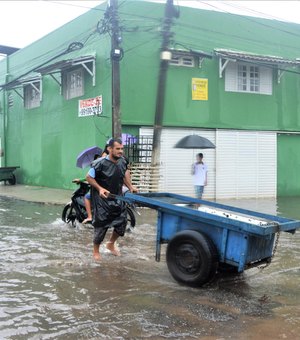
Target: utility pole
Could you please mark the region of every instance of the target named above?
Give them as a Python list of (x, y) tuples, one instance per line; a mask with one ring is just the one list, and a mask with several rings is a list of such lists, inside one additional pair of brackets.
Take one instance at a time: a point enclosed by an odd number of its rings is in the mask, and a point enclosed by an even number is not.
[(160, 52), (160, 67), (158, 84), (157, 88), (156, 105), (153, 134), (152, 154), (151, 165), (154, 166), (158, 164), (160, 156), (160, 144), (162, 127), (164, 107), (166, 85), (167, 73), (169, 60), (171, 59), (171, 53), (172, 52), (168, 51), (170, 41), (173, 34), (171, 31), (172, 19), (174, 17), (178, 17), (179, 15), (173, 4), (173, 0), (167, 0), (165, 8), (165, 12), (162, 33), (162, 42)]
[(120, 63), (119, 63), (123, 56), (123, 51), (120, 45), (122, 39), (120, 33), (118, 13), (118, 0), (110, 0), (108, 3), (108, 12), (110, 17), (111, 27), (111, 52), (112, 74), (112, 138), (120, 138), (122, 134), (121, 120), (120, 99)]

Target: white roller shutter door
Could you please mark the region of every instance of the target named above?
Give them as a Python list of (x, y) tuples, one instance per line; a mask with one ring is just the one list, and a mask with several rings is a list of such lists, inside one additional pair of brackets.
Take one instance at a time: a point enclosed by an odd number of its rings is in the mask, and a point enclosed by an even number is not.
[(232, 198), (269, 197), (276, 197), (277, 179), (277, 160), (276, 133), (271, 132), (251, 131), (244, 131), (216, 130), (217, 137), (216, 160), (216, 198)]
[[(162, 130), (160, 162), (161, 163), (159, 191), (166, 192), (176, 193), (194, 197), (194, 190), (191, 173), (191, 165), (195, 161), (197, 153), (202, 152), (204, 155), (204, 161), (208, 167), (208, 184), (205, 188), (204, 192), (203, 199), (215, 199), (265, 197), (276, 197), (277, 179), (277, 163), (276, 132), (250, 131), (220, 130), (183, 129), (167, 128)], [(216, 149), (178, 149), (173, 146), (182, 138), (191, 134), (198, 134), (208, 139), (216, 145)], [(151, 135), (153, 130), (150, 128), (140, 128), (140, 136)]]

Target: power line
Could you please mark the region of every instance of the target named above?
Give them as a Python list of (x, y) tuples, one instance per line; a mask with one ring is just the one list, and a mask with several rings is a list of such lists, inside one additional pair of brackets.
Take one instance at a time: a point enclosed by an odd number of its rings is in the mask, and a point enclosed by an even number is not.
[[(202, 28), (198, 26), (182, 23), (182, 22), (175, 25), (178, 27), (186, 27), (191, 28), (197, 31), (204, 31), (221, 35), (225, 36), (229, 36), (233, 37), (233, 38), (260, 44), (268, 44), (269, 46), (269, 42), (266, 38), (265, 43), (260, 40), (253, 38), (245, 38), (238, 34), (229, 34), (222, 31)], [(243, 15), (239, 15), (240, 19), (253, 22), (258, 25), (270, 28), (275, 31), (281, 32), (285, 34), (293, 36), (300, 37), (300, 35), (290, 30), (280, 28), (278, 25), (273, 25), (267, 22), (269, 19), (253, 19)], [(118, 13), (129, 16), (133, 16), (139, 19), (149, 19), (159, 21), (161, 24), (161, 20), (150, 16), (139, 15), (131, 13), (125, 12), (120, 12)], [(298, 52), (298, 47), (294, 45), (290, 45), (286, 44), (282, 45), (281, 43), (281, 47), (288, 48), (291, 50), (297, 50)], [(123, 4), (131, 2), (128, 0), (124, 0)], [(203, 3), (205, 2), (199, 0), (195, 2)], [(225, 13), (233, 15), (232, 13), (224, 11)], [(129, 19), (121, 19), (124, 21)], [(125, 29), (123, 25), (121, 29)], [(210, 5), (214, 8), (216, 6)], [(288, 22), (284, 24), (289, 25)]]
[[(258, 39), (254, 37), (252, 38), (247, 38), (244, 36), (237, 34), (230, 34), (227, 32), (216, 30), (209, 28), (205, 28), (189, 24), (182, 23), (178, 23), (176, 26), (179, 28), (189, 28), (193, 30), (198, 32), (200, 31), (210, 33), (221, 36), (228, 37), (229, 37), (252, 43), (260, 44), (264, 44), (264, 46), (270, 46), (270, 42), (268, 39), (262, 40), (262, 36), (261, 34), (259, 39)], [(287, 49), (299, 51), (299, 47), (296, 45), (292, 45), (284, 44), (280, 43), (280, 47), (289, 48)], [(191, 39), (191, 36), (188, 36), (181, 33), (181, 30), (176, 31), (176, 35), (181, 35), (182, 37), (186, 37), (187, 39)], [(193, 40), (197, 39), (194, 34), (193, 35)], [(203, 37), (199, 37), (203, 40), (208, 37), (201, 38)], [(278, 45), (279, 44), (274, 42), (273, 44)], [(299, 35), (293, 34), (297, 36)]]
[[(86, 43), (96, 32), (94, 29), (92, 33), (91, 33), (89, 29), (89, 33), (85, 32), (78, 35), (67, 41), (66, 41), (55, 49), (51, 51), (52, 56), (50, 58), (49, 55), (49, 51), (48, 51), (43, 54), (31, 59), (30, 62), (31, 64), (36, 65), (37, 62), (39, 62), (39, 67), (42, 65), (46, 64), (62, 55), (67, 55), (70, 50), (66, 49), (66, 46), (69, 46), (73, 44), (71, 43), (78, 42), (80, 43), (84, 46)], [(18, 70), (23, 69), (25, 65), (28, 66), (28, 61), (25, 62), (21, 64), (20, 65), (19, 63), (17, 68), (11, 68), (10, 71), (18, 74)], [(17, 80), (29, 74), (35, 70), (36, 66), (34, 66), (20, 76), (18, 76), (13, 80)]]
[[(219, 35), (220, 37), (224, 36), (245, 41), (249, 43), (259, 45), (266, 44), (270, 45), (269, 41), (264, 41), (253, 38), (246, 38), (241, 36), (237, 34), (230, 34), (217, 30), (208, 29), (202, 28), (198, 26), (183, 23), (179, 24), (177, 22), (176, 26), (180, 29), (182, 27), (189, 28), (195, 32), (206, 32)], [(56, 53), (52, 50), (53, 55), (62, 53), (65, 49), (66, 44), (70, 43), (77, 40), (82, 41), (84, 45), (94, 35), (96, 30), (92, 32), (90, 28), (88, 32), (84, 32), (73, 38), (74, 39), (66, 42), (62, 45), (56, 48)], [(121, 32), (134, 32), (136, 31), (141, 32), (150, 31), (159, 27), (158, 25), (141, 26), (129, 27), (125, 24), (120, 26)], [(157, 23), (161, 23), (161, 19), (156, 18), (149, 16), (139, 15), (131, 13), (121, 12), (124, 16), (125, 15), (136, 18), (131, 20), (140, 20), (147, 23), (146, 19), (157, 22)], [(192, 33), (193, 40), (193, 44), (185, 41), (184, 43), (199, 49), (204, 49), (201, 45), (202, 36)], [(49, 62), (49, 51), (44, 54), (32, 59), (31, 62), (36, 62), (38, 59), (42, 62)], [(176, 42), (180, 43), (180, 38), (190, 40), (191, 36), (186, 35), (181, 33), (181, 29), (175, 34), (179, 38)], [(294, 45), (293, 46), (286, 44), (280, 44), (280, 46), (287, 49), (299, 51), (299, 47)], [(133, 47), (129, 48), (126, 52), (132, 51), (143, 45), (148, 43), (148, 40)], [(128, 0), (124, 0), (121, 4), (121, 6), (128, 2)], [(280, 30), (288, 35), (291, 32)], [(126, 23), (130, 19), (125, 19), (121, 21)], [(22, 65), (19, 64), (19, 68), (24, 67), (25, 63)], [(244, 16), (240, 16), (241, 18), (245, 18)], [(47, 55), (47, 59), (43, 58)], [(272, 26), (270, 27), (273, 29), (275, 28)], [(293, 36), (297, 35), (293, 33)], [(32, 69), (28, 73), (34, 70)], [(16, 72), (18, 70), (13, 70)]]
[[(233, 5), (232, 0), (230, 3), (225, 1), (219, 1), (217, 2), (223, 4), (226, 6), (238, 9), (239, 10), (247, 12), (256, 14), (256, 19), (258, 14), (260, 18), (270, 19), (284, 22), (289, 23), (293, 23), (292, 21), (282, 18), (284, 17), (279, 17), (272, 15), (271, 14), (256, 10), (246, 7), (238, 5), (235, 2)], [(196, 0), (196, 1), (200, 2), (205, 3), (204, 1)], [(285, 5), (286, 5), (289, 3), (286, 1), (284, 1)], [(240, 14), (243, 15), (245, 14)]]
[(259, 11), (246, 7), (237, 5), (232, 3), (229, 3), (222, 1), (219, 2), (222, 3), (226, 5), (227, 6), (234, 8), (240, 9), (240, 10), (256, 14), (262, 15), (266, 18), (268, 19), (272, 19), (280, 21), (284, 21), (289, 22), (285, 20), (285, 19), (274, 16), (263, 12)]
[[(261, 20), (269, 20), (271, 19), (262, 18), (250, 17), (243, 14), (237, 14), (221, 9), (218, 7), (207, 2), (199, 0), (193, 0), (199, 3), (205, 4), (222, 12), (227, 14), (238, 15), (244, 18), (244, 20), (246, 20), (254, 22), (260, 25), (274, 29), (285, 33), (294, 35), (299, 36), (299, 34), (296, 34), (290, 31), (284, 30), (277, 27), (273, 25), (261, 22)], [(249, 10), (241, 6), (232, 5), (230, 4), (225, 4), (233, 7), (247, 10)], [(263, 14), (266, 16), (269, 16), (266, 14), (261, 12), (253, 11), (254, 12), (258, 13)]]

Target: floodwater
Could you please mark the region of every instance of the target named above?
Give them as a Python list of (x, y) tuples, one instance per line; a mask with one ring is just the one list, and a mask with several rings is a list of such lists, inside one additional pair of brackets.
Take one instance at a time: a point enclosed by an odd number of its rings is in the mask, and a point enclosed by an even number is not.
[[(86, 226), (71, 227), (60, 220), (62, 206), (37, 204), (0, 197), (0, 339), (188, 339), (221, 340), (300, 339), (300, 230), (295, 234), (281, 233), (278, 248), (271, 265), (264, 269), (253, 268), (235, 276), (229, 274), (216, 277), (215, 281), (206, 287), (192, 288), (177, 284), (169, 274), (165, 260), (163, 245), (161, 262), (155, 262), (156, 211), (141, 208), (137, 226), (118, 242), (123, 257), (115, 257), (102, 249), (103, 259), (101, 264), (94, 263), (91, 255), (93, 230)], [(277, 200), (249, 200), (228, 202), (233, 205), (292, 218), (300, 219), (300, 198), (286, 198)]]

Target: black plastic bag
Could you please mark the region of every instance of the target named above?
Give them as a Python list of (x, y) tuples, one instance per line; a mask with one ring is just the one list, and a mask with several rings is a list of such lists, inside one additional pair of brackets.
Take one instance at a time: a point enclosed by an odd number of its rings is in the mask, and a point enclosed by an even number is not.
[(112, 221), (117, 220), (117, 224), (121, 224), (126, 223), (125, 221), (127, 217), (126, 212), (125, 202), (120, 200), (112, 199), (104, 199), (97, 195), (93, 195), (93, 207), (94, 211), (93, 218), (93, 225), (98, 226), (110, 224)]

